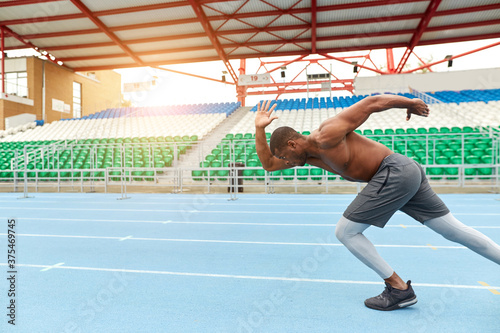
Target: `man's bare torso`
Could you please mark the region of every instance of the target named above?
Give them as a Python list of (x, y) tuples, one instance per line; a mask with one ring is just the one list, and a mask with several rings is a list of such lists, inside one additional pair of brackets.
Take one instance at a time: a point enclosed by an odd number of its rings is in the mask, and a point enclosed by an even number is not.
[(326, 170), (340, 175), (347, 180), (367, 182), (373, 177), (385, 157), (393, 153), (390, 149), (383, 145), (360, 135), (354, 132), (349, 133), (339, 142), (333, 146), (329, 145), (322, 140), (318, 129), (311, 134), (311, 139), (316, 141), (317, 145), (320, 149), (319, 157), (307, 158), (307, 163), (313, 165), (320, 167)]

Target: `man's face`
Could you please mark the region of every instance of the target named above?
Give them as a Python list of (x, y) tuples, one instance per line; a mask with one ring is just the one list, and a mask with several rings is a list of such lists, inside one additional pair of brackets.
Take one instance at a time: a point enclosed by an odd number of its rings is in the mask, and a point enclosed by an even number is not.
[(276, 150), (274, 156), (285, 161), (287, 165), (292, 166), (302, 166), (306, 164), (307, 156), (304, 150), (300, 148), (295, 141), (289, 140), (287, 146), (280, 151)]

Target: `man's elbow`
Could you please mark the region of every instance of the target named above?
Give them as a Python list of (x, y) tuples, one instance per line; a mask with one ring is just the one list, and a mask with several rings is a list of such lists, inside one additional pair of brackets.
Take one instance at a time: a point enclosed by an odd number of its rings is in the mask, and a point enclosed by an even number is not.
[(365, 104), (366, 106), (364, 110), (369, 112), (370, 113), (375, 112), (389, 108), (388, 107), (388, 103), (390, 100), (390, 95), (372, 95), (374, 96), (369, 96), (365, 98), (362, 100)]
[(271, 166), (273, 165), (262, 165), (263, 169), (269, 172), (275, 171), (276, 169)]
[(373, 96), (368, 96), (363, 99), (363, 100), (371, 105), (379, 104), (379, 103), (383, 102), (384, 98), (384, 95), (371, 95)]
[(262, 168), (267, 171), (270, 172), (278, 170), (280, 170), (280, 168), (274, 163), (262, 163)]

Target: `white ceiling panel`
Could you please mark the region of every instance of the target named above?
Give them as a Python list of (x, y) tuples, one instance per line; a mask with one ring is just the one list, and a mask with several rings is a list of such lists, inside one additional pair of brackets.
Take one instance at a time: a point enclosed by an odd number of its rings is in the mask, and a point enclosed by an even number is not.
[(97, 55), (118, 54), (125, 54), (123, 50), (118, 46), (111, 46), (107, 47), (102, 47), (86, 48), (54, 51), (50, 53), (59, 58), (78, 57), (93, 56)]
[(352, 35), (382, 32), (387, 31), (396, 31), (401, 30), (416, 29), (419, 23), (419, 20), (408, 20), (404, 21), (384, 22), (378, 22), (366, 24), (359, 24), (351, 26), (342, 26), (322, 28), (317, 28), (317, 33), (318, 37), (329, 36)]
[(219, 36), (218, 39), (221, 44), (230, 43), (243, 43), (252, 40), (251, 38), (257, 34), (253, 33), (249, 33), (247, 34), (234, 34)]
[(99, 16), (99, 18), (106, 26), (111, 27), (145, 23), (165, 21), (192, 18), (196, 18), (196, 17), (191, 6), (184, 6), (182, 7), (177, 7), (165, 9), (153, 10), (140, 12), (136, 12), (114, 15)]
[(115, 32), (115, 35), (122, 40), (132, 40), (144, 38), (146, 36), (149, 38), (164, 36), (182, 35), (196, 33), (204, 33), (203, 29), (199, 23), (176, 25), (174, 30), (173, 27), (175, 26), (167, 26), (139, 29), (120, 31)]
[(249, 13), (275, 10), (275, 8), (269, 4), (264, 2), (258, 1), (243, 1), (240, 0), (236, 1), (225, 1), (217, 3), (211, 3), (203, 5), (204, 10), (208, 16), (227, 14), (242, 13)]
[(18, 47), (23, 48), (26, 46), (15, 38), (6, 38), (4, 39), (5, 47), (7, 48), (14, 47)]
[(317, 50), (323, 49), (342, 48), (347, 48), (361, 46), (366, 47), (368, 50), (370, 45), (390, 44), (397, 43), (408, 43), (412, 36), (413, 35), (408, 34), (406, 35), (378, 37), (363, 37), (332, 41), (323, 41), (317, 43)]
[(500, 9), (497, 10), (483, 11), (466, 13), (464, 14), (449, 15), (437, 16), (433, 17), (430, 23), (429, 22), (429, 27), (458, 24), (462, 23), (477, 22), (492, 20), (496, 20), (500, 21)]
[(133, 64), (134, 62), (131, 58), (127, 57), (121, 57), (119, 58), (102, 59), (94, 60), (85, 60), (66, 62), (63, 64), (65, 65), (73, 68), (78, 67), (84, 67), (107, 66), (118, 65), (129, 64)]
[[(231, 56), (236, 56), (244, 54), (246, 55), (251, 54), (255, 54), (255, 57), (258, 57), (260, 53), (257, 51), (253, 49), (246, 47), (241, 47), (231, 52)], [(232, 49), (225, 49), (226, 54), (227, 53), (230, 51), (232, 51)]]
[[(189, 1), (181, 0), (81, 0), (105, 26), (136, 54), (143, 54), (145, 61), (154, 62), (178, 63), (195, 61), (199, 58), (213, 58), (219, 56)], [(251, 57), (269, 53), (279, 48), (277, 52), (307, 54), (311, 52), (311, 0), (282, 0), (278, 1), (258, 0), (214, 1), (199, 2), (228, 57), (236, 58), (240, 55)], [(426, 10), (431, 0), (397, 2), (372, 0), (317, 0), (317, 28), (315, 34), (317, 38), (316, 49), (321, 50), (342, 49), (346, 51), (369, 49), (373, 44), (388, 47), (407, 45), (419, 25), (420, 19), (388, 21), (387, 17), (406, 15), (421, 16)], [(114, 57), (89, 60), (70, 61), (65, 65), (81, 67), (104, 66), (110, 67), (134, 64), (134, 59), (127, 56), (122, 57), (114, 56), (125, 52), (104, 32), (100, 32), (96, 24), (89, 18), (54, 20), (33, 23), (33, 18), (63, 15), (85, 15), (70, 1), (42, 1), (28, 5), (11, 1), (8, 6), (0, 7), (0, 21), (21, 19), (26, 21), (6, 26), (21, 36), (49, 33), (60, 33), (61, 37), (42, 37), (28, 40), (41, 49), (46, 49), (59, 58), (91, 57), (95, 56)], [(454, 15), (435, 15), (431, 20), (429, 27), (450, 26), (448, 30), (428, 32), (422, 36), (422, 41), (435, 41), (448, 38), (477, 39), (477, 35), (491, 38), (494, 33), (500, 36), (500, 24), (488, 25), (458, 29), (452, 26), (465, 23), (472, 25), (500, 19), (500, 8), (487, 10)], [(486, 5), (499, 4), (500, 0), (442, 0), (438, 11)], [(23, 47), (21, 43), (8, 36), (6, 40), (6, 47)], [(173, 3), (174, 7), (144, 10), (147, 6)], [(147, 26), (151, 23), (159, 26), (139, 29), (123, 30), (123, 27), (141, 25)], [(188, 24), (169, 25), (173, 20), (194, 20)], [(371, 20), (366, 24), (349, 24), (349, 20)], [(332, 27), (321, 26), (346, 20), (346, 24)], [(71, 33), (79, 30), (98, 31), (80, 35)], [(117, 14), (120, 10), (127, 11), (131, 8), (139, 9), (130, 13)], [(336, 41), (335, 36), (350, 36)], [(287, 27), (283, 30), (271, 31), (277, 27)], [(215, 21), (210, 17), (227, 17)], [(167, 52), (163, 50), (182, 50), (182, 52)], [(302, 13), (291, 14), (296, 8)], [(287, 42), (296, 39), (300, 44)], [(390, 36), (383, 36), (387, 31), (391, 31)], [(62, 46), (63, 50), (50, 50)], [(376, 1), (377, 7), (369, 4)], [(87, 44), (95, 46), (81, 48)], [(95, 47), (103, 43), (109, 45)], [(101, 11), (108, 11), (105, 16)], [(223, 35), (231, 30), (231, 34)]]
[(156, 55), (141, 56), (140, 58), (145, 62), (153, 62), (168, 61), (172, 61), (180, 59), (193, 59), (211, 57), (218, 57), (217, 53), (213, 50), (205, 50), (207, 51), (186, 52), (164, 53)]
[(134, 52), (149, 51), (155, 50), (170, 49), (176, 49), (188, 47), (203, 46), (207, 46), (211, 47), (210, 39), (206, 38), (195, 38), (176, 40), (171, 40), (155, 42), (148, 43), (130, 44), (126, 45)]
[(12, 25), (11, 28), (12, 30), (20, 35), (46, 33), (59, 32), (79, 30), (90, 29), (97, 29), (97, 27), (90, 19), (86, 18), (79, 19), (63, 20), (32, 23), (20, 25)]
[(110, 10), (118, 8), (138, 7), (143, 6), (159, 4), (163, 3), (167, 3), (178, 2), (178, 0), (143, 0), (139, 1), (135, 0), (122, 0), (118, 1), (114, 0), (98, 0), (100, 1), (92, 0), (84, 0), (82, 1), (91, 11), (99, 11)]
[(413, 3), (391, 5), (375, 6), (365, 8), (347, 9), (331, 11), (318, 11), (317, 16), (317, 22), (329, 22), (349, 20), (374, 18), (375, 19), (379, 19), (390, 16), (396, 16), (417, 13), (424, 13), (428, 5), (428, 2), (417, 2)]
[(423, 34), (421, 39), (422, 41), (429, 40), (459, 37), (477, 35), (496, 33), (500, 36), (500, 22), (499, 24), (487, 26), (470, 28), (456, 29), (451, 29), (433, 32), (428, 32)]
[[(317, 0), (317, 5), (318, 7), (323, 6), (327, 6), (332, 5), (332, 1), (330, 0)], [(352, 0), (335, 0), (334, 4), (336, 5), (340, 5), (349, 4), (353, 2)], [(376, 1), (378, 0), (356, 0), (355, 2), (359, 3), (364, 2), (368, 3), (371, 2)]]
[(42, 48), (49, 48), (52, 46), (75, 45), (82, 44), (100, 43), (105, 42), (111, 42), (111, 40), (108, 36), (103, 33), (98, 34), (91, 34), (79, 35), (60, 37), (56, 37), (40, 39), (37, 39), (35, 44)]
[(498, 0), (472, 0), (474, 1), (468, 0), (443, 0), (438, 8), (438, 11), (448, 10), (460, 8), (465, 8), (470, 7), (487, 5), (494, 4), (498, 4)]
[(279, 17), (270, 24), (269, 26), (281, 26), (300, 25), (309, 24), (311, 21), (311, 15), (309, 14), (301, 14), (299, 15), (284, 15)]
[(0, 12), (0, 21), (22, 19), (24, 19), (28, 22), (34, 18), (53, 16), (57, 16), (69, 14), (82, 13), (69, 1), (54, 1), (52, 2), (42, 2), (34, 4), (3, 7)]

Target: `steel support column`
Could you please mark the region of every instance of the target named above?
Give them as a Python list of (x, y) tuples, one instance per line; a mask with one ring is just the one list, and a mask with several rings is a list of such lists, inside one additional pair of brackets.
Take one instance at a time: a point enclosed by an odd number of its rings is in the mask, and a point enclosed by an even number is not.
[(316, 0), (311, 0), (311, 53), (313, 54), (317, 53), (316, 49), (317, 35), (317, 5)]
[(407, 71), (401, 72), (404, 73), (411, 73), (421, 69), (428, 68), (435, 65), (462, 57), (471, 54), (487, 49), (492, 47), (499, 46), (500, 42), (495, 42), (497, 43), (490, 44), (483, 47), (479, 48), (463, 53), (451, 57), (451, 58), (447, 59), (447, 58), (434, 62), (425, 64), (425, 65), (417, 67)]
[(388, 48), (387, 50), (386, 48), (387, 67), (389, 73), (394, 73), (394, 61), (393, 50), (392, 48)]
[[(241, 106), (245, 106), (245, 99), (247, 95), (247, 86), (242, 86), (236, 85), (236, 89), (238, 101), (241, 102)], [(246, 73), (246, 59), (240, 59), (239, 75), (240, 74), (241, 75)]]
[(414, 47), (418, 44), (422, 36), (430, 22), (432, 18), (435, 14), (442, 0), (431, 0), (424, 15), (419, 24), (416, 31), (413, 35), (409, 45), (407, 48), (396, 69), (396, 73), (401, 73), (408, 59), (413, 51)]
[(197, 0), (188, 0), (195, 13), (199, 20), (207, 36), (210, 40), (217, 53), (219, 57), (224, 63), (226, 67), (234, 82), (237, 83), (238, 79), (234, 70), (231, 65), (227, 56), (212, 27), (200, 4)]
[(1, 63), (1, 73), (2, 81), (1, 85), (2, 93), (3, 95), (5, 92), (5, 55), (4, 51), (5, 47), (4, 40), (5, 36), (3, 27), (0, 27), (1, 48), (1, 52), (0, 50), (2, 56)]

